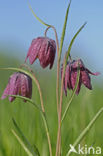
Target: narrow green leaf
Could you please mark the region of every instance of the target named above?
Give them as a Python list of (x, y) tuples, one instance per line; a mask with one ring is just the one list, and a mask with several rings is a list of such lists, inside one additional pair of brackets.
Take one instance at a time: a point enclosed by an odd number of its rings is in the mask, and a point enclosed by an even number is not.
[(35, 83), (36, 83), (34, 78), (32, 74), (27, 71), (24, 70), (20, 68), (15, 68), (10, 67), (6, 68), (0, 68), (0, 70), (11, 70), (21, 72), (26, 74), (31, 77), (34, 82)]
[(63, 76), (63, 80), (64, 78), (66, 67), (68, 60), (70, 54), (71, 48), (76, 38), (81, 31), (84, 27), (86, 25), (86, 21), (80, 28), (74, 36), (71, 41), (69, 45), (68, 50), (66, 53), (65, 57), (65, 61), (63, 67), (64, 68), (63, 71), (64, 69)]
[(59, 53), (59, 62), (61, 58), (62, 49), (65, 35), (67, 23), (69, 11), (71, 2), (71, 0), (70, 0), (66, 13), (64, 24), (62, 32), (60, 44)]
[[(74, 143), (73, 145), (74, 149), (81, 141), (86, 135), (94, 124), (99, 117), (103, 111), (103, 106), (97, 113), (87, 126), (81, 133)], [(69, 156), (71, 154), (68, 150), (68, 152), (66, 156)]]
[(79, 81), (80, 75), (80, 70), (78, 66), (77, 80), (76, 81), (75, 87), (70, 98), (65, 110), (63, 114), (62, 120), (61, 121), (61, 125), (63, 121), (66, 116), (67, 113), (70, 105), (72, 102), (77, 89)]
[[(12, 129), (12, 132), (18, 141), (26, 152), (29, 156), (40, 156), (39, 151), (38, 152), (36, 145), (34, 149), (32, 145), (31, 147), (31, 145), (26, 138), (23, 133), (20, 129), (15, 120), (13, 119), (12, 118), (13, 122), (13, 123), (16, 129), (17, 133)], [(36, 149), (35, 151), (33, 150)]]
[(26, 97), (21, 96), (17, 95), (7, 95), (9, 96), (16, 97), (14, 98), (19, 98), (23, 100), (25, 100), (31, 103), (31, 105), (32, 103), (34, 107), (35, 106), (38, 110), (42, 112), (41, 108), (32, 100)]
[[(47, 122), (44, 116), (44, 114), (42, 110), (41, 112), (43, 119), (45, 127), (48, 140), (49, 147), (50, 151), (50, 155), (52, 156), (51, 142), (50, 140), (49, 131), (47, 124)], [(35, 80), (33, 76), (33, 75), (26, 71), (20, 68), (0, 68), (0, 70), (10, 70), (22, 72), (26, 74), (32, 78), (35, 83)]]
[(21, 139), (16, 133), (13, 129), (11, 130), (13, 134), (21, 145), (25, 151), (28, 155), (28, 156), (32, 156), (34, 155), (30, 152), (32, 151), (28, 151), (30, 150), (26, 147), (24, 143)]
[(0, 70), (11, 70), (15, 71), (22, 72), (26, 74), (32, 78), (32, 80), (34, 80), (35, 82), (33, 75), (27, 71), (23, 70), (24, 69), (18, 68), (9, 67), (7, 68), (0, 68)]
[[(32, 74), (27, 71), (24, 70), (20, 68), (14, 68), (8, 67), (10, 68), (0, 68), (0, 70), (11, 70), (20, 72), (24, 73), (29, 76), (31, 77), (35, 84), (36, 82), (34, 81), (36, 81)], [(27, 100), (33, 104), (37, 107), (37, 104), (34, 104), (34, 102), (32, 103), (33, 102), (29, 100), (31, 99), (27, 99)], [(11, 96), (15, 96), (17, 95), (13, 95)], [(25, 98), (24, 96), (23, 98)], [(19, 99), (19, 96), (18, 97)], [(39, 108), (39, 107), (38, 106), (38, 108)]]
[(68, 48), (66, 59), (66, 65), (68, 60), (70, 54), (71, 48), (76, 38), (81, 31), (84, 27), (86, 25), (86, 21), (80, 28), (77, 32), (72, 39)]
[(28, 5), (35, 18), (42, 24), (48, 27), (50, 27), (52, 26), (46, 23), (37, 16), (34, 12), (30, 4), (29, 3), (28, 1)]

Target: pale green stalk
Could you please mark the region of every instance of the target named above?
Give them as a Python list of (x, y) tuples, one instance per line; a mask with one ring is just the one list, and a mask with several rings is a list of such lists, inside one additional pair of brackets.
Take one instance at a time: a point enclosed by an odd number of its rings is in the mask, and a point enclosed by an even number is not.
[(72, 94), (67, 105), (62, 117), (61, 122), (62, 125), (64, 119), (65, 118), (69, 108), (70, 104), (71, 104), (76, 92), (78, 86), (80, 75), (80, 69), (78, 67), (78, 72), (77, 77), (76, 84)]
[(16, 133), (13, 129), (11, 130), (13, 134), (21, 145), (25, 151), (28, 155), (29, 156), (36, 156), (38, 155), (33, 155), (29, 149), (28, 151), (28, 149), (25, 145), (23, 141), (21, 139)]
[[(62, 32), (60, 44), (59, 51), (59, 56), (57, 62), (57, 70), (58, 68), (57, 73), (57, 81), (59, 85), (59, 80), (60, 66), (61, 57), (63, 44), (66, 30), (67, 23), (69, 11), (71, 3), (71, 0), (70, 0), (66, 13), (64, 24)], [(60, 156), (61, 149), (60, 145), (61, 147), (61, 119), (62, 105), (62, 96), (61, 98), (62, 95), (60, 95), (60, 103), (59, 107), (58, 111), (59, 109), (58, 114), (58, 126), (57, 139), (56, 152), (56, 156), (60, 155), (58, 156)], [(61, 90), (63, 87), (62, 86), (62, 82), (61, 85)], [(59, 88), (58, 91), (59, 93)], [(62, 92), (60, 93), (62, 94)]]
[(12, 119), (13, 123), (15, 127), (16, 131), (12, 130), (12, 132), (18, 141), (29, 156), (40, 156), (39, 151), (35, 145), (35, 144), (32, 146), (24, 135), (20, 128), (19, 127), (14, 119)]
[[(31, 73), (28, 72), (20, 68), (0, 68), (0, 69), (5, 70), (12, 70), (22, 72), (26, 74), (32, 78), (32, 79), (36, 84), (38, 88), (39, 94), (40, 94), (41, 106), (43, 114), (42, 117), (43, 117), (43, 121), (45, 121), (44, 124), (45, 128), (48, 141), (49, 148), (50, 156), (52, 156), (51, 139), (50, 141), (50, 139), (49, 130), (46, 118), (45, 110), (43, 102), (42, 94), (41, 89), (39, 83), (34, 74), (32, 70), (26, 65), (23, 67), (26, 67)], [(44, 118), (43, 116), (44, 114)]]
[(28, 1), (28, 5), (32, 13), (37, 20), (42, 24), (48, 27), (52, 26), (46, 23), (37, 16), (33, 10), (29, 2)]
[[(73, 145), (74, 148), (77, 146), (86, 135), (90, 130), (91, 128), (99, 117), (103, 111), (103, 106), (97, 113), (87, 126), (81, 133), (77, 139), (75, 141)], [(68, 152), (66, 156), (69, 156), (71, 154), (68, 150)]]
[(10, 97), (11, 96), (17, 98), (21, 98), (19, 99), (25, 100), (29, 102), (35, 106), (38, 110), (42, 112), (42, 109), (32, 100), (26, 97), (21, 96), (17, 95), (7, 95)]
[(64, 24), (62, 33), (61, 38), (59, 52), (59, 63), (61, 59), (61, 57), (62, 49), (65, 35), (67, 23), (69, 11), (71, 3), (71, 0), (70, 0), (66, 13)]
[(48, 27), (47, 28), (45, 31), (45, 37), (46, 35), (48, 30), (51, 28), (54, 30), (56, 40), (57, 52), (57, 77), (56, 86), (56, 90), (57, 104), (57, 115), (59, 111), (59, 76), (60, 66), (60, 62), (58, 61), (59, 59), (59, 44), (58, 37), (55, 27), (51, 25), (52, 26)]

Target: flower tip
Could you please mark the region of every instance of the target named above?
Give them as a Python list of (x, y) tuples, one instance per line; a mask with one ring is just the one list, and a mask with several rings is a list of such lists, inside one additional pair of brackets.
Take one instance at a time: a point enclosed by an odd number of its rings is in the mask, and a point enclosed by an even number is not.
[(66, 98), (67, 96), (67, 91), (64, 87), (64, 91)]
[(77, 89), (75, 93), (78, 97), (78, 95), (80, 91), (78, 90)]
[(96, 72), (95, 75), (96, 76), (100, 75), (101, 73), (100, 72)]
[(49, 69), (52, 69), (53, 65), (54, 64), (50, 64)]
[(50, 65), (49, 69), (53, 69), (52, 68)]
[(26, 64), (27, 60), (28, 57), (25, 58), (25, 62)]
[(9, 96), (9, 101), (12, 102), (14, 101), (15, 97)]
[(0, 99), (2, 100), (6, 98), (6, 95), (2, 95)]

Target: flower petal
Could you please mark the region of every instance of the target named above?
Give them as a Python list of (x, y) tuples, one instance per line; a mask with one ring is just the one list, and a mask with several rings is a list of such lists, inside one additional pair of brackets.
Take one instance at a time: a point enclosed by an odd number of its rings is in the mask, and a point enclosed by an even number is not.
[(90, 70), (86, 68), (86, 71), (90, 74), (96, 76), (100, 75), (100, 72), (96, 72), (94, 73), (90, 71)]
[(91, 79), (87, 71), (85, 70), (83, 71), (81, 71), (81, 76), (82, 82), (87, 88), (91, 90), (92, 89), (91, 80)]
[(8, 84), (4, 91), (2, 96), (1, 99), (4, 99), (8, 96), (10, 85)]

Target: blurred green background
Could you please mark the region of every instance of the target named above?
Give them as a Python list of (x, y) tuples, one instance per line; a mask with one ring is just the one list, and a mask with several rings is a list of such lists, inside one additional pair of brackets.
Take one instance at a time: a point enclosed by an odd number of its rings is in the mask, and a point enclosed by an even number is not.
[[(92, 0), (88, 0), (84, 1), (83, 0), (75, 1), (77, 0), (72, 0), (72, 3), (70, 11), (69, 18), (67, 26), (65, 40), (63, 50), (64, 53), (67, 49), (71, 39), (80, 26), (87, 20), (87, 24), (84, 30), (80, 33), (73, 46), (71, 52), (73, 58), (81, 58), (86, 66), (94, 72), (101, 72), (101, 75), (96, 77), (92, 76), (92, 80), (93, 90), (91, 91), (82, 86), (82, 88), (79, 95), (75, 97), (69, 110), (68, 114), (65, 119), (64, 123), (62, 127), (62, 148), (63, 156), (66, 154), (69, 148), (69, 144), (73, 144), (73, 143), (77, 137), (86, 126), (96, 113), (103, 105), (103, 45), (103, 22), (102, 18), (103, 12), (103, 0), (96, 1)], [(40, 24), (33, 16), (28, 6), (27, 1), (23, 0), (14, 1), (14, 0), (6, 1), (8, 0), (0, 1), (0, 67), (17, 67), (24, 62), (27, 52), (33, 38), (44, 35), (45, 27)], [(32, 145), (36, 144), (42, 156), (48, 156), (48, 149), (47, 140), (43, 123), (42, 119), (38, 111), (32, 105), (28, 103), (24, 103), (22, 100), (18, 99), (11, 103), (7, 99), (3, 100), (0, 100), (0, 156), (25, 156), (27, 155), (11, 132), (11, 129), (14, 128), (12, 121), (13, 117), (25, 135)], [(49, 124), (51, 140), (52, 140), (53, 156), (55, 152), (57, 129), (56, 101), (56, 60), (54, 66), (52, 70), (46, 69), (42, 70), (37, 60), (32, 67), (40, 83), (43, 93), (43, 97)], [(50, 1), (46, 0), (42, 1), (40, 0), (34, 1), (29, 1), (33, 9), (37, 15), (47, 23), (55, 26), (58, 34), (59, 40), (61, 35), (66, 9), (68, 4), (68, 0), (63, 1), (55, 0)], [(89, 146), (93, 145), (95, 147), (99, 146), (103, 149), (103, 115), (101, 115), (86, 137), (85, 137), (81, 143), (82, 146), (86, 144)], [(0, 70), (0, 98), (8, 82), (9, 76), (14, 72), (10, 71), (4, 71)], [(39, 94), (37, 88), (34, 83), (33, 88), (33, 98), (39, 105), (40, 103)], [(67, 99), (64, 95), (63, 100), (63, 112), (71, 94), (69, 91), (68, 93)], [(48, 36), (54, 39), (54, 34), (52, 30), (48, 31)], [(103, 150), (102, 153), (103, 156)]]
[[(12, 118), (14, 118), (25, 135), (32, 145), (36, 144), (42, 156), (48, 156), (48, 149), (47, 140), (43, 123), (42, 119), (37, 109), (33, 107), (30, 103), (24, 103), (21, 99), (17, 99), (11, 103), (6, 99), (4, 100), (0, 100), (0, 156), (25, 156), (27, 155), (21, 146), (13, 135), (11, 131), (14, 127), (12, 122)], [(73, 144), (73, 143), (77, 137), (86, 126), (96, 113), (103, 105), (103, 89), (94, 81), (92, 80), (93, 90), (91, 91), (82, 86), (82, 88), (79, 95), (75, 97), (70, 107), (68, 114), (65, 119), (64, 123), (62, 127), (62, 148), (63, 156), (65, 156), (69, 148), (69, 144)], [(52, 70), (47, 69), (43, 70), (38, 65), (32, 66), (32, 67), (40, 83), (43, 93), (44, 104), (46, 109), (46, 112), (48, 117), (47, 119), (49, 124), (51, 140), (52, 140), (53, 156), (55, 152), (56, 141), (57, 129), (57, 125), (56, 102), (56, 70), (55, 65)], [(86, 144), (89, 146), (93, 145), (94, 147), (99, 146), (103, 149), (103, 115), (101, 115), (86, 137), (85, 137), (81, 143), (82, 146)], [(0, 60), (0, 67), (18, 67), (24, 61), (19, 60), (15, 57), (11, 57), (7, 55), (7, 50), (3, 50), (5, 51), (1, 51)], [(10, 71), (0, 71), (0, 96), (2, 95), (3, 91), (7, 84), (9, 76), (14, 72)], [(33, 88), (33, 94), (32, 98), (36, 101), (39, 106), (40, 104), (39, 94), (37, 88), (34, 83)], [(63, 95), (63, 112), (65, 108), (71, 94), (69, 91), (67, 98)], [(95, 79), (94, 77), (91, 78)]]

